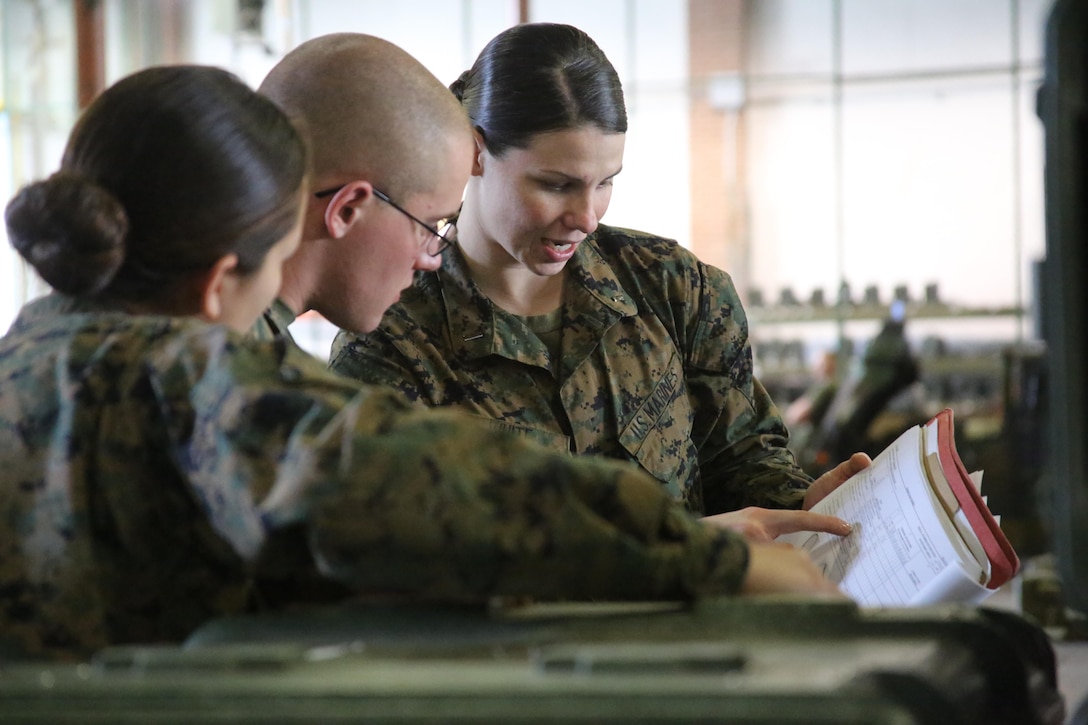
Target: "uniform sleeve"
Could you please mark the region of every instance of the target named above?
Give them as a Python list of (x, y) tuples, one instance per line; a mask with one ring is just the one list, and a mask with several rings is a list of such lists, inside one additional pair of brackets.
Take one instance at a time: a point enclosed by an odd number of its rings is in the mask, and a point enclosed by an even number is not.
[(788, 432), (779, 412), (765, 389), (754, 375), (747, 320), (732, 281), (724, 271), (698, 262), (692, 269), (692, 303), (687, 324), (687, 381), (695, 409), (693, 438), (699, 449), (699, 459), (706, 514), (712, 514), (752, 506), (772, 508), (799, 508), (812, 479), (799, 467), (788, 447)]
[(259, 559), (262, 547), (275, 532), (302, 526), (320, 572), (356, 591), (476, 601), (495, 595), (525, 595), (540, 598), (681, 598), (737, 591), (747, 567), (747, 547), (738, 536), (695, 519), (667, 496), (653, 479), (624, 463), (556, 455), (520, 437), (493, 430), (454, 410), (429, 410), (409, 404), (391, 391), (356, 384), (330, 372), (300, 351), (290, 351), (274, 371), (265, 370), (267, 355), (233, 356), (230, 375), (220, 370), (206, 373), (188, 396), (194, 412), (190, 425), (182, 423), (174, 434), (194, 485), (215, 526), (246, 558)]
[(312, 543), (321, 568), (336, 578), (362, 590), (407, 593), (419, 596), (479, 599), (494, 595), (528, 595), (545, 599), (635, 599), (688, 598), (703, 593), (736, 591), (746, 568), (747, 548), (736, 536), (695, 520), (661, 490), (659, 484), (636, 469), (602, 459), (575, 459), (546, 451), (519, 437), (502, 435), (449, 409), (398, 415), (381, 434), (362, 437), (352, 445), (368, 462), (367, 471), (324, 493), (316, 502), (311, 520)]

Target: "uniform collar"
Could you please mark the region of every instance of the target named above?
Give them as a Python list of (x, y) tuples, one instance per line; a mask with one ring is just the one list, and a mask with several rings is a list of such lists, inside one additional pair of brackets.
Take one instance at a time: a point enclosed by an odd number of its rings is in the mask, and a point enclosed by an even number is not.
[(638, 314), (638, 308), (633, 296), (626, 291), (612, 267), (602, 254), (598, 240), (600, 235), (609, 233), (607, 227), (600, 228), (584, 241), (571, 263), (567, 285), (573, 284), (575, 291), (574, 299), (568, 298), (568, 304), (574, 304), (577, 308), (592, 307), (596, 303), (610, 310), (619, 317), (629, 317)]
[[(520, 350), (510, 349), (510, 338), (501, 334), (502, 322), (497, 317), (515, 317), (496, 308), (490, 300), (482, 294), (471, 279), (466, 261), (459, 248), (454, 245), (445, 253), (442, 267), (437, 272), (453, 349), (460, 355), (470, 358), (499, 354), (515, 359), (520, 357)], [(586, 238), (568, 265), (568, 285), (566, 306), (600, 319), (603, 326), (618, 318), (637, 315), (638, 307), (600, 251), (597, 240), (599, 231)]]
[(281, 298), (277, 297), (266, 311), (264, 317), (274, 335), (286, 334), (290, 325), (296, 320), (296, 314)]

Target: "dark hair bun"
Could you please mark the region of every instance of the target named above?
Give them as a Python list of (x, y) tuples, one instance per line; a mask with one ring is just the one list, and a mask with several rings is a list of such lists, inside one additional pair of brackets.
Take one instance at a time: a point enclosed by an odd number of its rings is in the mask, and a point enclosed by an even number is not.
[(467, 82), (471, 74), (471, 70), (466, 70), (459, 76), (457, 80), (450, 84), (449, 88), (458, 101), (464, 101), (464, 93)]
[(102, 290), (113, 278), (124, 260), (128, 220), (125, 210), (115, 196), (102, 187), (82, 177), (70, 173), (58, 172), (47, 179), (24, 187), (7, 206), (5, 219), (11, 244), (48, 284), (60, 292), (71, 295), (90, 295)]

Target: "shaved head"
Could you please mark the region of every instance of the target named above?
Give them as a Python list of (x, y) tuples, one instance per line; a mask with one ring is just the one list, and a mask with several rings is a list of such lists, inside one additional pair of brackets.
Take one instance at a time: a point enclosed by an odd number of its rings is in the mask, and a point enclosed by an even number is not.
[(336, 33), (309, 40), (288, 53), (270, 72), (258, 89), (293, 117), (310, 137), (315, 188), (331, 186), (363, 177), (397, 198), (432, 191), (436, 182), (434, 171), (453, 138), (460, 143), (471, 132), (466, 113), (454, 95), (421, 63), (396, 45), (376, 37), (357, 33)]

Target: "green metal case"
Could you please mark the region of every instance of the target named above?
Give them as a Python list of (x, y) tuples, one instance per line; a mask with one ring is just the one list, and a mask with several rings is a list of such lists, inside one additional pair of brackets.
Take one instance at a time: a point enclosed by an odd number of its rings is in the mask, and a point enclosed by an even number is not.
[(1062, 723), (1065, 707), (1057, 690), (1054, 653), (1044, 632), (1026, 619), (1005, 611), (968, 608), (861, 610), (849, 603), (786, 599), (720, 599), (680, 603), (535, 605), (485, 608), (360, 603), (332, 609), (211, 622), (181, 647), (110, 647), (82, 665), (9, 664), (0, 669), (0, 723), (687, 723), (987, 723)]

